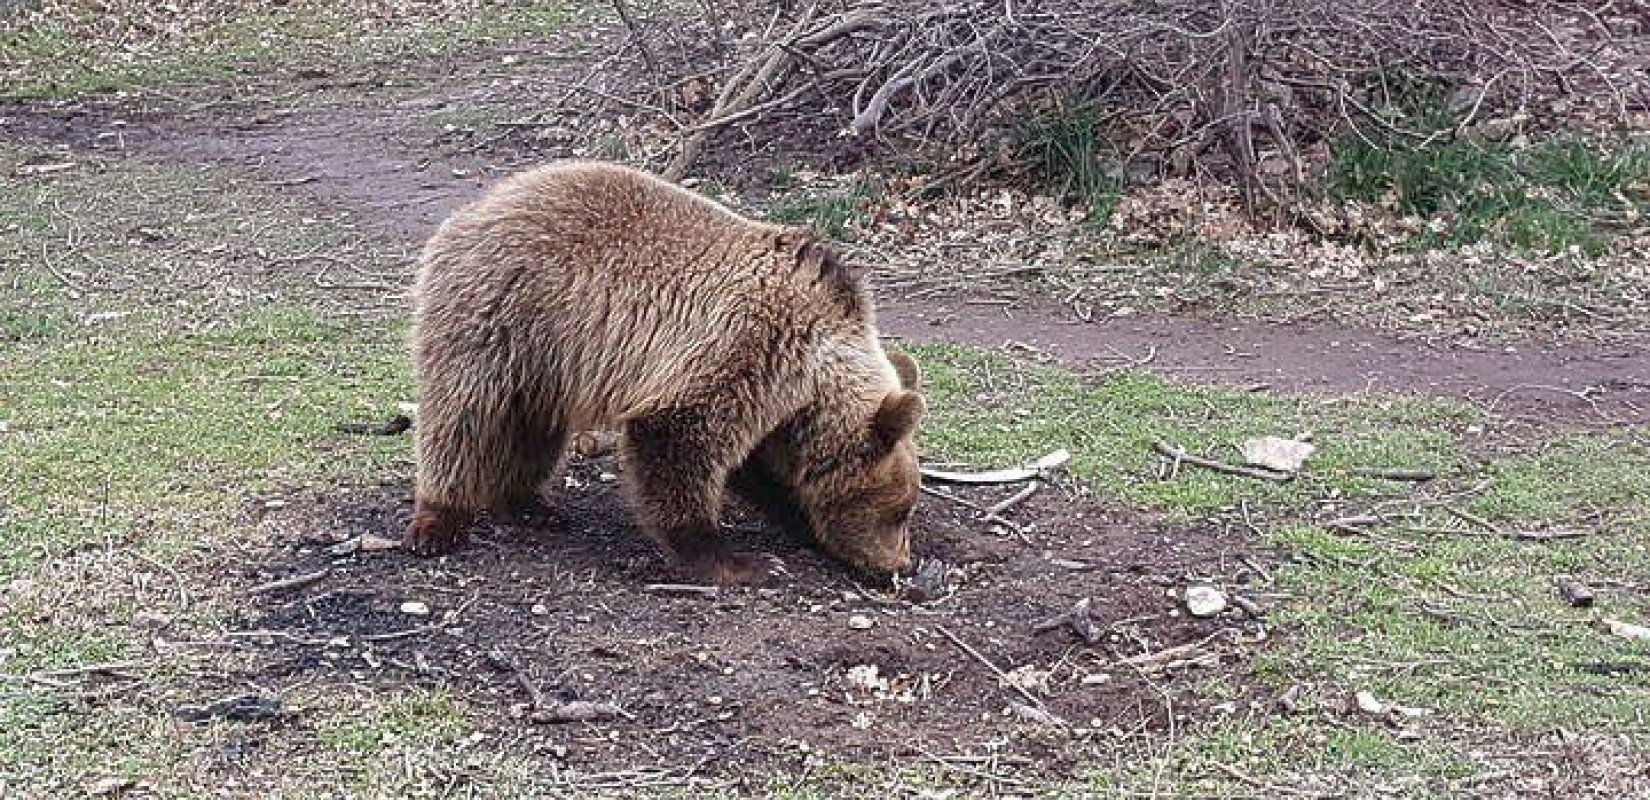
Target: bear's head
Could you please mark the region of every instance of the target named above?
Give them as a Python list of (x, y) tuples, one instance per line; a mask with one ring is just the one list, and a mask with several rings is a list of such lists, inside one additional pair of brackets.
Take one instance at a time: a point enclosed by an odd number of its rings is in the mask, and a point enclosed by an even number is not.
[(916, 390), (920, 379), (915, 363), (901, 352), (888, 354), (903, 385), (885, 395), (860, 430), (858, 446), (846, 449), (855, 455), (836, 464), (830, 476), (810, 488), (806, 504), (812, 528), (824, 549), (854, 567), (877, 576), (904, 570), (910, 564), (910, 534), (908, 524), (922, 487), (914, 438), (926, 405)]

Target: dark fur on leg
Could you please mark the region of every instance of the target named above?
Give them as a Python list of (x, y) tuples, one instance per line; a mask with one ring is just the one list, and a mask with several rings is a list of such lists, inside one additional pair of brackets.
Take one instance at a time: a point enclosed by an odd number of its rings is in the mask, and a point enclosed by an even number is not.
[(421, 556), (434, 556), (452, 552), (460, 547), (467, 539), (466, 528), (476, 515), (470, 511), (431, 503), (419, 498), (415, 503), (413, 518), (404, 534), (402, 547), (409, 552)]
[(778, 480), (772, 471), (761, 462), (758, 455), (752, 454), (728, 479), (727, 489), (753, 507), (771, 524), (790, 535), (802, 538), (810, 538), (812, 534), (806, 515), (793, 491)]
[(715, 414), (696, 408), (665, 409), (627, 422), (624, 447), (634, 508), (644, 529), (668, 550), (673, 560), (695, 579), (720, 584), (751, 582), (767, 574), (760, 557), (732, 552), (722, 535), (719, 523), (723, 491), (733, 465), (723, 463), (727, 453), (727, 432), (718, 428)]

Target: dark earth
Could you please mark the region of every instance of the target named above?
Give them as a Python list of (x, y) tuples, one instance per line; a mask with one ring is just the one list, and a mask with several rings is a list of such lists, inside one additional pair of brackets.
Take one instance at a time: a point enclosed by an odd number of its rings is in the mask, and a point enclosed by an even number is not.
[[(247, 652), (239, 670), (221, 675), (224, 686), (335, 683), (443, 687), (496, 714), (501, 730), (584, 769), (692, 766), (699, 775), (796, 771), (812, 752), (866, 763), (890, 755), (997, 752), (1034, 761), (1037, 773), (1076, 767), (1067, 737), (1117, 737), (1194, 716), (1210, 702), (1183, 694), (1191, 682), (1221, 674), (1240, 681), (1249, 652), (1264, 645), (1265, 627), (1232, 611), (1222, 618), (1198, 620), (1181, 609), (1175, 595), (1191, 580), (1214, 580), (1237, 592), (1257, 573), (1243, 534), (1219, 525), (1173, 527), (1103, 509), (1052, 485), (1006, 514), (1017, 529), (985, 524), (954, 502), (932, 499), (918, 507), (916, 557), (947, 565), (944, 589), (919, 603), (887, 586), (863, 585), (804, 541), (765, 528), (741, 512), (728, 527), (739, 545), (774, 556), (774, 575), (765, 585), (711, 591), (672, 585), (661, 552), (636, 530), (614, 487), (611, 459), (576, 460), (560, 489), (545, 491), (543, 507), (515, 525), (482, 525), (466, 551), (431, 561), (393, 551), (338, 554), (363, 534), (394, 540), (407, 523), (410, 485), (369, 487), (257, 504), (252, 539), (266, 545), (233, 580), (252, 588), (296, 576), (317, 578), (296, 588), (257, 591), (255, 603), (230, 623)], [(547, 704), (578, 699), (614, 703), (629, 716), (591, 726), (529, 724), (536, 690)], [(1029, 678), (1056, 722), (1014, 709), (1030, 705), (993, 673), (1030, 665), (1040, 673)], [(1104, 635), (1090, 647), (1067, 625), (1048, 626), (1084, 598), (1092, 599), (1090, 617)], [(957, 491), (983, 506), (1015, 492), (1015, 486)], [(867, 665), (887, 684), (850, 681), (849, 670)], [(405, 613), (408, 602), (426, 604), (429, 615)], [(947, 631), (992, 664), (976, 660)]]

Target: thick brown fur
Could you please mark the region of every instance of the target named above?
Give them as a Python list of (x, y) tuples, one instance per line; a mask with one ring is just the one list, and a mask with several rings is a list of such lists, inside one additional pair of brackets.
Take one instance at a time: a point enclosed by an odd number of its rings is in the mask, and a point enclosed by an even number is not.
[(420, 394), (416, 507), (405, 545), (422, 554), (446, 552), (459, 544), (475, 511), (513, 509), (531, 501), (540, 482), (558, 468), (572, 433), (619, 426), (632, 504), (642, 527), (699, 578), (724, 582), (756, 577), (756, 561), (732, 552), (720, 536), (719, 517), (725, 489), (734, 489), (779, 520), (808, 526), (828, 551), (866, 571), (902, 570), (909, 561), (908, 517), (920, 489), (913, 439), (923, 407), (914, 362), (880, 347), (864, 281), (808, 232), (749, 220), (714, 202), (639, 171), (599, 162), (565, 162), (512, 176), (448, 220), (425, 247), (415, 292), (415, 357)]

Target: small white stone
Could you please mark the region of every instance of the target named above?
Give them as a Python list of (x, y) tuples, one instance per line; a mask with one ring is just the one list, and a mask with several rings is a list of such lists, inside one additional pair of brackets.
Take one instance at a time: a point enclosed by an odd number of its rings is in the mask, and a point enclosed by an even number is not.
[(543, 616), (548, 614), (549, 609), (543, 604), (534, 604), (530, 609), (530, 614), (537, 616)]
[(887, 680), (879, 675), (880, 669), (875, 664), (864, 664), (850, 667), (846, 674), (846, 682), (852, 688), (868, 691), (884, 691), (888, 689), (889, 685)]
[(847, 623), (849, 628), (855, 630), (868, 630), (874, 626), (874, 621), (869, 616), (858, 614), (850, 616)]
[(1186, 589), (1184, 598), (1187, 609), (1194, 617), (1212, 617), (1224, 610), (1227, 606), (1227, 599), (1223, 593), (1215, 587), (1207, 585), (1194, 585)]
[(422, 602), (416, 601), (406, 601), (401, 604), (399, 609), (402, 613), (415, 616), (426, 616), (431, 613), (428, 605)]

